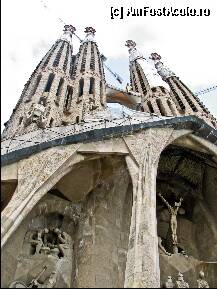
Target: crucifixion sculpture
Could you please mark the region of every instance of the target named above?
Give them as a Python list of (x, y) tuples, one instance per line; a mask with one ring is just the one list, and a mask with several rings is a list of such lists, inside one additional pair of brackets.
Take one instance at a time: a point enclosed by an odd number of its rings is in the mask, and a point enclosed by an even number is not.
[(170, 214), (170, 227), (172, 235), (173, 247), (173, 253), (177, 253), (178, 249), (177, 244), (178, 244), (177, 237), (177, 232), (176, 234), (177, 228), (177, 214), (180, 207), (182, 203), (183, 199), (182, 196), (177, 204), (177, 202), (176, 201), (174, 207), (172, 207), (160, 193), (158, 195), (166, 205)]

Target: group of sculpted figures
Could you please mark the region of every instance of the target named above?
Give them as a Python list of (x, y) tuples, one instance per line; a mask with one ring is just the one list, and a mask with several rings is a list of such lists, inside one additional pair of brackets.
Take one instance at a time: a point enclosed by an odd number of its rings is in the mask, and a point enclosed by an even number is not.
[[(189, 284), (188, 283), (184, 281), (183, 274), (179, 272), (177, 278), (177, 279), (174, 284), (171, 276), (169, 276), (167, 277), (167, 281), (163, 284), (163, 288), (189, 288)], [(201, 271), (199, 273), (199, 279), (197, 281), (197, 288), (209, 288), (208, 282), (205, 279), (204, 273), (205, 272)]]
[(36, 235), (30, 240), (31, 246), (32, 244), (35, 248), (35, 253), (33, 254), (43, 254), (47, 255), (50, 254), (54, 256), (56, 256), (63, 257), (67, 255), (67, 251), (69, 248), (69, 244), (68, 235), (64, 232), (62, 231), (58, 228), (53, 228), (49, 229), (45, 228), (37, 231)]
[[(70, 238), (68, 234), (62, 231), (58, 228), (49, 228), (51, 229), (43, 228), (45, 229), (40, 229), (36, 232), (32, 234), (29, 241), (32, 247), (31, 255), (43, 256), (44, 255), (50, 255), (56, 258), (62, 258), (69, 257), (70, 251)], [(47, 266), (44, 266), (37, 276), (30, 281), (28, 285), (21, 281), (15, 281), (10, 284), (9, 288), (54, 288), (57, 280), (58, 270), (52, 271), (46, 280), (42, 283), (40, 283), (40, 279), (46, 272), (48, 268)]]

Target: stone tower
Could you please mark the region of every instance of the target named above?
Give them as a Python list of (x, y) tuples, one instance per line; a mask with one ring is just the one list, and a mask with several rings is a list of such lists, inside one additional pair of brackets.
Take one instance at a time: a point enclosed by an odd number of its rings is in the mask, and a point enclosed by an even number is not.
[(95, 31), (91, 26), (85, 29), (86, 36), (81, 43), (78, 53), (73, 55), (72, 40), (75, 29), (72, 25), (66, 25), (62, 36), (54, 44), (39, 64), (28, 81), (4, 131), (1, 146), (1, 211), (2, 229), (1, 233), (2, 259), (1, 283), (4, 288), (158, 288), (178, 285), (194, 288), (200, 283), (215, 287), (216, 282), (217, 230), (216, 192), (217, 182), (217, 133), (209, 113), (179, 79), (160, 62), (158, 55), (152, 54), (156, 66), (137, 51), (135, 42), (127, 40), (130, 56), (131, 87), (125, 90), (106, 83), (101, 56), (94, 38)]
[(73, 57), (72, 36), (75, 31), (74, 27), (70, 25), (65, 25), (63, 35), (57, 40), (38, 65), (25, 85), (20, 98), (8, 122), (3, 133), (3, 138), (7, 138), (27, 133), (28, 132), (43, 128), (58, 126), (62, 125), (63, 114), (66, 104), (65, 105), (66, 99), (70, 98), (72, 84), (72, 80), (71, 76), (73, 68), (74, 59)]
[(73, 87), (72, 98), (67, 103), (65, 112), (66, 114), (65, 118), (67, 123), (69, 122), (73, 123), (74, 122), (78, 123), (83, 120), (87, 117), (92, 115), (105, 109), (106, 105), (105, 78), (103, 64), (97, 44), (94, 38), (95, 34), (95, 29), (91, 27), (86, 27), (85, 31), (86, 35), (85, 39), (81, 43), (78, 54), (76, 55), (75, 66), (72, 75), (73, 83)]
[(209, 124), (217, 128), (217, 122), (216, 120), (209, 111), (203, 104), (199, 98), (193, 94), (191, 90), (167, 67), (161, 62), (161, 56), (156, 53), (152, 53), (150, 58), (154, 61), (157, 71), (163, 80), (167, 82), (170, 88), (172, 98), (176, 105), (178, 109), (180, 115), (195, 115), (206, 120)]
[(129, 40), (126, 43), (126, 45), (129, 49), (130, 73), (130, 78), (132, 87), (134, 91), (139, 92), (142, 96), (140, 109), (145, 112), (154, 113), (158, 115), (167, 116), (178, 116), (179, 114), (178, 110), (169, 92), (170, 90), (169, 86), (159, 75), (157, 71), (150, 61), (147, 59), (137, 50), (135, 41)]

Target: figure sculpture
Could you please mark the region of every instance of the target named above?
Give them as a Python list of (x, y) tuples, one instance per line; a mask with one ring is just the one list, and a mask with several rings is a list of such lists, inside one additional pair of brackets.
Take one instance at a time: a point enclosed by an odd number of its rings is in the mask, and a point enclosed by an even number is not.
[(177, 253), (178, 251), (177, 243), (178, 245), (177, 238), (177, 233), (176, 235), (177, 227), (177, 214), (180, 207), (182, 203), (183, 199), (184, 198), (180, 198), (180, 201), (177, 203), (176, 201), (174, 207), (171, 206), (160, 193), (158, 195), (166, 205), (169, 211), (170, 215), (170, 227), (172, 235), (173, 247), (173, 253)]
[(31, 241), (29, 242), (33, 245), (35, 245), (35, 254), (39, 254), (41, 249), (43, 245), (42, 234), (43, 230), (38, 230), (36, 239), (29, 240)]
[(49, 230), (46, 228), (42, 230), (38, 230), (36, 239), (31, 239), (30, 242), (31, 244), (36, 246), (35, 249), (35, 254), (37, 254), (41, 253), (42, 248), (45, 247), (46, 247), (47, 243), (47, 239), (46, 235), (48, 234)]
[(168, 275), (167, 280), (163, 285), (163, 288), (174, 288), (174, 284), (171, 276), (169, 276)]
[(44, 273), (47, 269), (47, 268), (48, 267), (44, 266), (41, 272), (33, 279), (32, 280), (29, 284), (28, 286), (24, 283), (20, 281), (16, 281), (12, 282), (9, 286), (9, 288), (52, 288), (50, 287), (45, 287), (44, 284), (40, 284), (38, 281), (39, 279)]
[(63, 257), (65, 257), (67, 254), (68, 248), (69, 250), (69, 244), (67, 243), (69, 243), (67, 239), (67, 234), (65, 232), (61, 232), (61, 230), (57, 228), (55, 228), (53, 232), (57, 234), (57, 244), (58, 248), (60, 251)]
[(188, 283), (184, 281), (183, 274), (179, 272), (178, 275), (177, 280), (175, 284), (176, 286), (174, 287), (179, 288), (189, 288), (189, 284)]
[(208, 283), (205, 279), (205, 276), (203, 271), (200, 271), (199, 274), (199, 279), (197, 281), (198, 288), (209, 288), (209, 284)]

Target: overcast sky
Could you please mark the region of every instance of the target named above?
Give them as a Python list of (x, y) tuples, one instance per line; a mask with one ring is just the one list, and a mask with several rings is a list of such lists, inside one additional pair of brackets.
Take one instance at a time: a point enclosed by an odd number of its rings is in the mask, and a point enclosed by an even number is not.
[[(96, 38), (101, 52), (108, 58), (107, 63), (112, 69), (124, 78), (124, 85), (129, 81), (128, 58), (128, 51), (124, 45), (127, 38), (136, 41), (140, 50), (145, 53), (158, 52), (162, 57), (164, 62), (194, 91), (217, 84), (216, 60), (217, 44), (216, 30), (217, 24), (217, 0), (211, 0), (171, 0), (136, 0), (132, 1), (126, 0), (23, 0), (2, 0), (2, 103), (2, 123), (8, 120), (13, 109), (22, 91), (23, 87), (38, 63), (58, 37), (62, 34), (63, 24), (58, 18), (63, 19), (65, 23), (74, 25), (80, 38), (84, 37), (83, 31), (86, 26), (93, 26), (96, 30)], [(118, 19), (111, 19), (110, 11), (112, 6), (119, 9), (122, 5), (125, 10), (130, 7), (141, 8), (148, 6), (155, 8), (167, 7), (182, 8), (209, 8), (212, 16), (194, 17), (150, 17), (126, 17), (122, 20)], [(217, 117), (217, 89), (215, 91), (200, 97), (213, 114)], [(74, 36), (74, 53), (78, 52), (79, 42)], [(106, 74), (110, 83), (120, 86), (107, 72)], [(44, 8), (42, 1), (48, 7)]]

